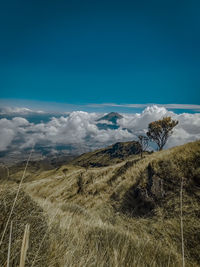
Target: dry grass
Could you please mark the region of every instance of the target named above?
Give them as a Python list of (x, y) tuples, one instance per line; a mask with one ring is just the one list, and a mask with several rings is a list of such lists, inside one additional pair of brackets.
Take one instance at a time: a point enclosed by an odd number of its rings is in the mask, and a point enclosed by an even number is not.
[(9, 241), (8, 248), (7, 263), (7, 267), (11, 266), (10, 265), (10, 253), (11, 249), (12, 235), (12, 224), (13, 224), (11, 220), (10, 229)]
[(26, 224), (23, 238), (21, 250), (20, 260), (20, 264), (19, 267), (24, 267), (25, 265), (26, 258), (27, 252), (29, 245), (29, 241), (30, 229), (30, 225), (28, 224)]
[[(13, 222), (12, 233), (12, 240), (10, 250), (10, 266), (19, 266), (20, 260), (21, 248), (24, 234), (24, 230), (27, 223), (30, 225), (30, 235), (29, 250), (27, 251), (26, 262), (26, 266), (30, 266), (30, 264), (33, 260), (34, 256), (38, 249), (41, 241), (48, 228), (47, 226), (47, 222), (42, 209), (26, 194), (22, 191), (20, 191), (15, 207), (11, 217), (11, 221)], [(17, 188), (16, 187), (4, 184), (0, 186), (2, 190), (0, 196), (0, 229), (4, 229), (15, 197)], [(0, 266), (5, 266), (7, 259), (7, 253), (9, 245), (9, 241), (10, 229), (8, 228), (5, 234), (0, 251)], [(48, 260), (46, 252), (48, 251), (49, 243), (49, 236), (47, 235), (35, 266), (48, 266)]]
[[(200, 262), (199, 252), (200, 248), (199, 198), (200, 174), (200, 142), (194, 142), (181, 147), (154, 153), (138, 161), (133, 158), (111, 166), (87, 169), (69, 165), (63, 166), (59, 169), (42, 173), (35, 175), (33, 180), (29, 179), (23, 186), (23, 190), (30, 196), (29, 201), (34, 206), (32, 212), (40, 207), (41, 211), (40, 216), (49, 224), (34, 233), (38, 241), (37, 248), (30, 247), (27, 254), (28, 266), (36, 259), (36, 266), (44, 266), (44, 258), (49, 267), (66, 266), (176, 266), (182, 266), (182, 241), (180, 227), (180, 186), (181, 178), (184, 177), (182, 189), (182, 218), (184, 226), (185, 266), (199, 266)], [(34, 228), (34, 219), (27, 216), (22, 228), (23, 230), (25, 223), (30, 223), (32, 232)], [(22, 202), (20, 202), (15, 214), (22, 214)], [(7, 243), (4, 243), (4, 255), (8, 247), (9, 232), (6, 234)], [(6, 202), (11, 201), (11, 195), (3, 195)], [(15, 250), (17, 244), (12, 244), (11, 255)], [(30, 243), (34, 236), (30, 234)], [(31, 210), (27, 205), (26, 212)], [(12, 233), (16, 234), (15, 226)], [(35, 218), (39, 219), (39, 213)], [(37, 225), (43, 224), (38, 221)], [(13, 222), (17, 221), (12, 217)]]

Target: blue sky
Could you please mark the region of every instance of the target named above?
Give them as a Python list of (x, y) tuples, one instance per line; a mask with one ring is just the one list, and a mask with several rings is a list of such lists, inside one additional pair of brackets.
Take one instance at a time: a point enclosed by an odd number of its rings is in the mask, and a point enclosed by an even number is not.
[(12, 0), (8, 1), (1, 1), (0, 16), (0, 99), (11, 99), (65, 103), (79, 105), (94, 103), (151, 103), (166, 104), (170, 103), (185, 104), (200, 104), (200, 10), (200, 1), (186, 1), (182, 0), (154, 1), (143, 0), (137, 1), (104, 1), (58, 0), (54, 1), (24, 0)]

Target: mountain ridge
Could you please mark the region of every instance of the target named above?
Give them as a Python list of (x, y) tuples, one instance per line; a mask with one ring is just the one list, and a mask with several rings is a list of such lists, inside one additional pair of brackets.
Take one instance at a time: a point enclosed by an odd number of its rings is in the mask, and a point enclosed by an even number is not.
[(138, 142), (136, 141), (130, 141), (128, 142), (118, 142), (105, 148), (99, 149), (91, 152), (85, 153), (77, 157), (73, 160), (72, 159), (71, 164), (76, 164), (83, 167), (89, 167), (87, 166), (94, 167), (100, 167), (107, 166), (121, 162), (126, 159), (133, 157), (138, 156), (140, 152), (140, 146)]
[(106, 120), (111, 122), (115, 124), (117, 123), (117, 120), (122, 118), (124, 117), (120, 114), (116, 112), (111, 112), (107, 114), (97, 120), (97, 121)]

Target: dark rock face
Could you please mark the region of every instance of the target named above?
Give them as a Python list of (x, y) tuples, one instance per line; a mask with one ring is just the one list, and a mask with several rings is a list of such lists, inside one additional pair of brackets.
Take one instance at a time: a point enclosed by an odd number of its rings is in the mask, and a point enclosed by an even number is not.
[(161, 205), (164, 200), (166, 195), (175, 190), (175, 186), (174, 188), (169, 179), (167, 182), (167, 177), (160, 174), (158, 170), (154, 167), (153, 163), (150, 163), (144, 172), (138, 180), (126, 193), (122, 204), (122, 208), (123, 212), (128, 213), (135, 217), (146, 217), (153, 216), (155, 207)]
[(159, 199), (159, 198), (164, 196), (163, 181), (154, 171), (153, 167), (149, 164), (147, 169), (148, 173), (148, 180), (146, 188), (148, 195), (154, 198), (155, 199)]
[(143, 188), (139, 186), (136, 185), (134, 186), (128, 190), (129, 191), (125, 194), (123, 204), (122, 202), (121, 210), (123, 213), (127, 213), (134, 217), (149, 217), (154, 215), (155, 202), (154, 201), (152, 197), (148, 195), (148, 193), (147, 188)]
[[(179, 209), (179, 199), (181, 182), (183, 182), (184, 198), (188, 198), (188, 202), (192, 198), (199, 201), (200, 199), (199, 195), (200, 175), (200, 158), (198, 152), (195, 153), (190, 158), (186, 158), (179, 160), (175, 160), (174, 157), (150, 162), (144, 171), (140, 175), (135, 183), (124, 194), (121, 204), (121, 209), (124, 213), (128, 213), (135, 217), (146, 217), (153, 216), (157, 208), (161, 208), (166, 213), (168, 217), (173, 216)], [(176, 202), (171, 201), (171, 199), (176, 199)]]

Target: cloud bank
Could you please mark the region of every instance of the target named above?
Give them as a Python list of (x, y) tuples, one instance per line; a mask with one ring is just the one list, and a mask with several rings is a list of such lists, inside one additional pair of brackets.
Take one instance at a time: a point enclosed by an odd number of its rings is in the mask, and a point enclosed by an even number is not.
[[(99, 108), (100, 107), (108, 107), (125, 108), (145, 108), (153, 104), (124, 104), (108, 103), (105, 103), (101, 104), (90, 104), (87, 106)], [(154, 104), (159, 107), (164, 107), (171, 110), (187, 110), (200, 111), (200, 105), (188, 104)]]
[[(192, 114), (187, 113), (177, 114), (164, 108), (166, 107), (155, 106), (146, 107), (143, 112), (132, 114), (122, 114), (124, 118), (118, 119), (117, 124), (118, 125), (117, 129), (107, 128), (103, 129), (98, 127), (98, 122), (97, 120), (105, 114), (82, 112), (84, 111), (76, 111), (57, 117), (52, 116), (48, 122), (34, 123), (23, 117), (23, 113), (30, 112), (29, 110), (15, 110), (12, 118), (4, 118), (0, 119), (0, 151), (6, 151), (10, 149), (14, 149), (21, 150), (32, 147), (32, 145), (53, 147), (51, 148), (54, 149), (58, 146), (68, 145), (76, 147), (83, 147), (85, 152), (87, 151), (112, 144), (119, 141), (127, 141), (137, 139), (137, 135), (140, 134), (145, 133), (150, 122), (160, 119), (165, 116), (170, 116), (174, 119), (178, 120), (179, 124), (174, 128), (174, 133), (169, 139), (166, 145), (166, 149), (181, 144), (200, 139), (200, 113)], [(7, 113), (13, 112), (13, 110), (7, 109)], [(110, 125), (111, 121), (106, 123)]]

